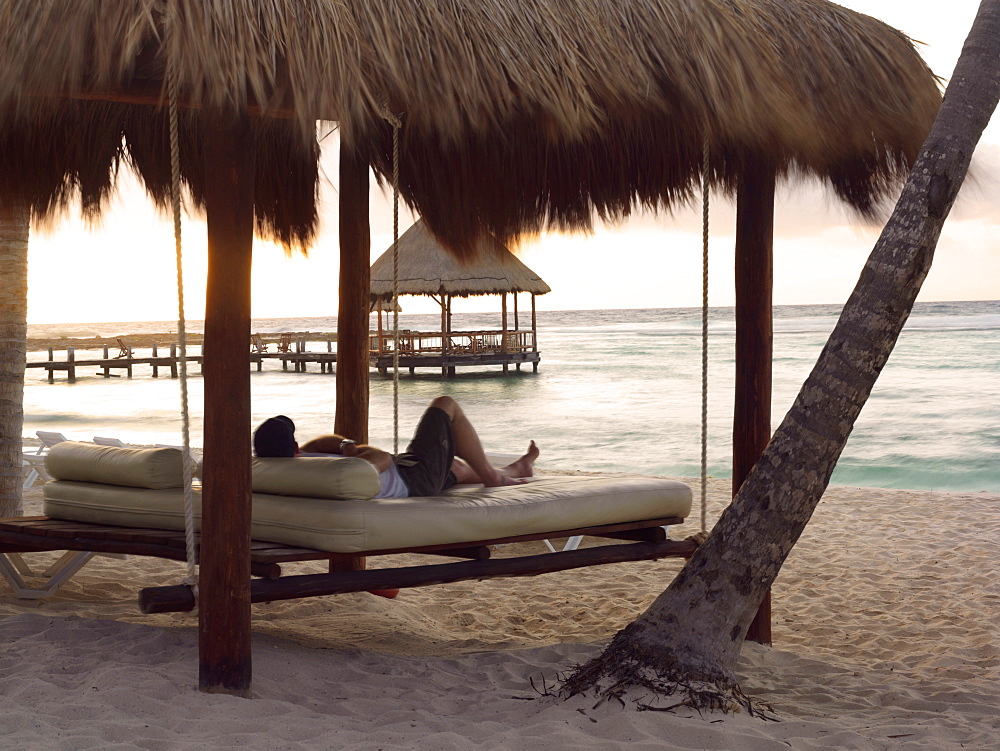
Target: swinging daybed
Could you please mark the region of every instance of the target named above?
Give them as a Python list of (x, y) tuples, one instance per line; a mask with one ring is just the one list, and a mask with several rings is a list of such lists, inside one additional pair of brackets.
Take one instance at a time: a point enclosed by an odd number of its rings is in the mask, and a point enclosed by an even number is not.
[[(374, 499), (380, 488), (377, 470), (365, 460), (342, 457), (298, 457), (291, 459), (255, 458), (251, 469), (250, 574), (261, 577), (250, 584), (250, 603), (507, 576), (527, 576), (607, 563), (691, 556), (698, 540), (670, 541), (665, 528), (683, 523), (691, 508), (691, 488), (672, 479), (635, 477), (580, 477), (534, 478), (526, 484), (499, 488), (456, 486), (438, 496)], [(169, 99), (172, 187), (178, 287), (178, 333), (181, 356), (182, 448), (137, 449), (66, 441), (52, 448), (46, 459), (46, 470), (53, 479), (43, 487), (46, 516), (0, 520), (0, 554), (52, 550), (136, 554), (188, 561), (188, 576), (181, 585), (142, 589), (138, 600), (144, 614), (193, 610), (198, 603), (195, 567), (200, 560), (201, 499), (190, 445), (182, 257), (177, 98), (172, 90)], [(624, 540), (621, 544), (491, 560), (492, 545), (585, 536)], [(394, 174), (393, 278), (390, 302), (393, 312), (394, 452), (398, 452), (398, 403), (399, 373), (398, 174)], [(702, 534), (705, 530), (707, 355), (707, 171), (702, 193), (705, 204), (704, 239), (702, 489)], [(444, 564), (365, 570), (366, 557), (402, 553), (422, 553), (470, 560)], [(329, 559), (330, 573), (282, 576), (281, 563)], [(399, 122), (390, 116), (394, 143), (398, 143)]]
[[(435, 497), (373, 499), (379, 487), (376, 469), (362, 459), (311, 457), (291, 459), (255, 459), (253, 469), (253, 508), (251, 562), (251, 602), (258, 602), (506, 576), (526, 576), (606, 563), (691, 556), (697, 544), (692, 540), (668, 540), (663, 527), (682, 523), (691, 509), (691, 488), (679, 482), (657, 478), (571, 476), (538, 478), (524, 485), (490, 489), (462, 485)], [(120, 553), (184, 560), (186, 547), (182, 452), (174, 448), (134, 449), (65, 441), (52, 449), (46, 467), (54, 479), (44, 486), (46, 516), (0, 520), (0, 553), (17, 553), (56, 550)], [(608, 538), (623, 543), (557, 553), (491, 560), (491, 545), (575, 535)], [(196, 606), (192, 587), (183, 585), (142, 589), (139, 600), (143, 613), (191, 610)], [(420, 552), (459, 560), (449, 563), (363, 570), (365, 557)], [(330, 574), (283, 575), (281, 564), (324, 559), (330, 561)], [(194, 528), (200, 525), (200, 493), (194, 488)]]

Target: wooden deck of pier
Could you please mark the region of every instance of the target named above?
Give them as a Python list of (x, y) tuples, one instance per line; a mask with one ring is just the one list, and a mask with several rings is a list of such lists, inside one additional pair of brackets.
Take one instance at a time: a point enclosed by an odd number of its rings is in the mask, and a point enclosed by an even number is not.
[[(540, 357), (534, 330), (485, 331), (416, 332), (404, 331), (399, 334), (399, 367), (414, 374), (416, 368), (438, 368), (444, 378), (454, 376), (458, 367), (501, 365), (505, 374), (513, 364), (518, 371), (522, 364), (531, 364), (533, 372), (537, 372)], [(370, 334), (369, 363), (384, 377), (393, 366), (393, 337), (391, 333), (379, 331)]]
[[(418, 368), (439, 369), (444, 377), (454, 376), (458, 367), (501, 365), (506, 374), (512, 365), (517, 370), (527, 363), (537, 372), (540, 355), (534, 330), (514, 330), (427, 332), (403, 331), (400, 335), (399, 367), (413, 373)], [(49, 347), (47, 359), (26, 363), (27, 369), (45, 369), (49, 383), (53, 383), (57, 373), (65, 373), (69, 383), (74, 383), (82, 369), (95, 368), (97, 376), (133, 378), (137, 366), (150, 367), (152, 378), (160, 377), (160, 370), (167, 370), (171, 378), (179, 378), (180, 360), (176, 343), (166, 348), (153, 346), (148, 354), (139, 354), (123, 343), (121, 355), (111, 357), (106, 345), (101, 356), (78, 357), (74, 347), (59, 350)], [(292, 339), (283, 336), (281, 341), (264, 341), (255, 336), (255, 346), (248, 356), (252, 367), (261, 373), (265, 361), (279, 361), (284, 371), (308, 372), (310, 365), (318, 365), (320, 373), (334, 374), (337, 357), (331, 337), (311, 339), (307, 337)], [(390, 332), (372, 331), (370, 335), (369, 362), (383, 376), (393, 367), (393, 338)], [(202, 345), (188, 348), (199, 353), (186, 356), (187, 363), (197, 365), (199, 375), (204, 355)], [(274, 344), (276, 351), (269, 351)]]
[[(171, 378), (179, 377), (181, 357), (177, 354), (177, 345), (171, 344), (165, 353), (161, 354), (161, 347), (152, 346), (150, 354), (137, 354), (130, 348), (123, 348), (124, 354), (112, 358), (106, 345), (101, 356), (78, 358), (76, 350), (73, 346), (59, 352), (50, 346), (47, 359), (25, 363), (27, 369), (45, 369), (49, 383), (54, 383), (56, 373), (65, 372), (69, 383), (75, 383), (81, 368), (97, 368), (96, 375), (108, 378), (124, 376), (130, 380), (133, 376), (137, 365), (150, 367), (152, 377), (159, 378), (161, 369), (167, 370)], [(309, 364), (318, 364), (321, 373), (333, 373), (337, 358), (330, 339), (323, 340), (327, 351), (309, 351), (308, 346), (309, 340), (303, 338), (292, 342), (286, 351), (266, 352), (250, 352), (249, 359), (251, 366), (255, 365), (258, 372), (262, 371), (264, 360), (280, 360), (283, 370), (288, 371), (290, 365), (294, 372), (307, 372)], [(198, 345), (196, 354), (190, 354), (185, 358), (187, 363), (199, 365), (198, 375), (203, 361), (204, 353), (202, 347)]]

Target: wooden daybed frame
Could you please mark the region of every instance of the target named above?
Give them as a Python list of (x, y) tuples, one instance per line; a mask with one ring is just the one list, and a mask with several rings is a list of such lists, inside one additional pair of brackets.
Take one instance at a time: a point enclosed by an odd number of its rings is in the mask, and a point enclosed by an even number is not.
[[(529, 576), (608, 563), (691, 556), (698, 545), (692, 538), (680, 541), (667, 539), (664, 527), (684, 523), (682, 518), (673, 516), (641, 521), (529, 534), (465, 543), (386, 550), (365, 551), (361, 554), (334, 553), (264, 541), (251, 541), (251, 573), (258, 578), (251, 581), (251, 602), (264, 602), (380, 589), (417, 587), (434, 584), (501, 577)], [(0, 519), (0, 554), (51, 551), (75, 551), (137, 555), (185, 561), (185, 534), (180, 531), (124, 527), (54, 519), (44, 516)], [(491, 545), (568, 537), (579, 535), (628, 541), (624, 543), (536, 555), (491, 559)], [(140, 610), (146, 614), (193, 610), (196, 598), (187, 585), (143, 588), (139, 595)], [(419, 553), (465, 559), (448, 563), (365, 570), (366, 556)], [(330, 573), (283, 576), (281, 563), (329, 560)]]

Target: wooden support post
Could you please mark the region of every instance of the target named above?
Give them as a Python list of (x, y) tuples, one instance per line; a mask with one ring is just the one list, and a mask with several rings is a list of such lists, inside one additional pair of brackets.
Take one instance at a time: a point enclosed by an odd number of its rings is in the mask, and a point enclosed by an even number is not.
[(534, 352), (538, 350), (537, 341), (537, 321), (536, 300), (536, 296), (533, 292), (531, 295), (531, 312), (532, 334), (533, 344), (532, 348)]
[(177, 345), (172, 343), (170, 346), (170, 357), (171, 361), (170, 370), (171, 378), (175, 380), (178, 376)]
[(329, 559), (328, 569), (330, 573), (336, 573), (366, 570), (366, 556), (351, 556), (347, 558), (333, 558)]
[(502, 353), (506, 353), (507, 349), (508, 318), (507, 305), (507, 295), (505, 292), (501, 294), (502, 318), (502, 327), (501, 350)]
[(369, 381), (368, 344), (368, 317), (370, 290), (370, 275), (369, 166), (354, 149), (341, 142), (339, 171), (340, 187), (339, 218), (340, 269), (338, 324), (338, 375), (336, 382), (335, 432), (363, 443), (368, 441)]
[(158, 366), (155, 360), (158, 354), (158, 345), (154, 342), (152, 346), (152, 353), (151, 355), (154, 360), (152, 364), (153, 374), (154, 379), (158, 377)]
[(448, 378), (448, 369), (446, 362), (450, 346), (450, 332), (448, 329), (448, 315), (449, 297), (443, 293), (440, 300), (441, 310), (441, 321), (442, 343), (441, 349), (442, 359), (442, 366), (441, 373), (444, 378)]
[(68, 383), (75, 383), (76, 378), (75, 357), (75, 349), (71, 347), (67, 351), (67, 365)]
[(249, 118), (202, 112), (202, 122), (208, 245), (208, 262), (202, 372), (204, 376), (204, 453), (203, 510), (200, 553), (199, 653), (200, 657), (199, 688), (204, 691), (250, 697), (252, 672), (250, 614), (250, 465), (251, 461), (249, 353), (246, 344), (250, 323), (250, 288), (254, 209), (255, 150)]
[[(736, 337), (735, 350), (736, 366), (733, 447), (733, 495), (737, 492), (770, 440), (773, 335), (772, 331), (773, 231), (775, 172), (770, 165), (751, 164), (741, 177), (737, 192), (736, 245)], [(764, 644), (771, 644), (770, 597), (767, 593), (745, 639)]]
[[(537, 328), (536, 293), (531, 293), (531, 312), (532, 334), (532, 352), (538, 352)], [(538, 363), (536, 358), (532, 363), (533, 372), (537, 372), (538, 368)]]
[(383, 312), (381, 308), (381, 302), (378, 302), (379, 307), (377, 313), (377, 356), (382, 356), (384, 352), (384, 345)]
[[(508, 351), (507, 341), (508, 335), (508, 322), (507, 299), (507, 292), (501, 293), (502, 313), (501, 348), (501, 354), (505, 355)], [(509, 371), (508, 364), (505, 359), (502, 369), (505, 374)]]

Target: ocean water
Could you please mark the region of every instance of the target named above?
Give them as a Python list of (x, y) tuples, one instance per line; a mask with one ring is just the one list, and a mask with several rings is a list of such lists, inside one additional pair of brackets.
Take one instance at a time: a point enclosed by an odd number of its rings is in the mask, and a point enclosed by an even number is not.
[[(403, 444), (425, 404), (437, 394), (450, 394), (463, 404), (489, 451), (520, 454), (531, 438), (539, 442), (543, 464), (554, 468), (696, 477), (700, 470), (700, 309), (644, 309), (538, 312), (540, 367), (501, 377), (498, 367), (459, 371), (458, 377), (444, 381), (434, 370), (402, 375), (399, 392), (400, 440)], [(918, 303), (858, 422), (832, 479), (835, 484), (871, 487), (1000, 492), (1000, 301)], [(28, 370), (25, 387), (25, 436), (39, 429), (55, 430), (82, 441), (102, 434), (135, 443), (180, 443), (179, 381), (153, 377), (141, 366), (132, 380), (80, 373), (76, 384), (46, 382), (41, 370)], [(775, 307), (773, 426), (779, 425), (837, 320), (839, 305)], [(295, 418), (301, 440), (333, 429), (335, 375), (286, 372), (270, 361), (262, 373), (251, 372), (253, 423), (280, 412)], [(710, 311), (709, 475), (730, 477), (734, 355), (733, 309), (715, 308)], [(175, 322), (29, 325), (29, 337), (117, 335), (174, 331)], [(391, 450), (393, 441), (392, 380), (372, 372), (370, 442)], [(336, 318), (255, 319), (253, 332), (336, 331)], [(191, 379), (192, 443), (201, 445), (202, 382), (197, 374)], [(499, 328), (499, 313), (455, 315), (454, 328)], [(400, 326), (416, 330), (437, 330), (438, 315), (400, 315)]]

